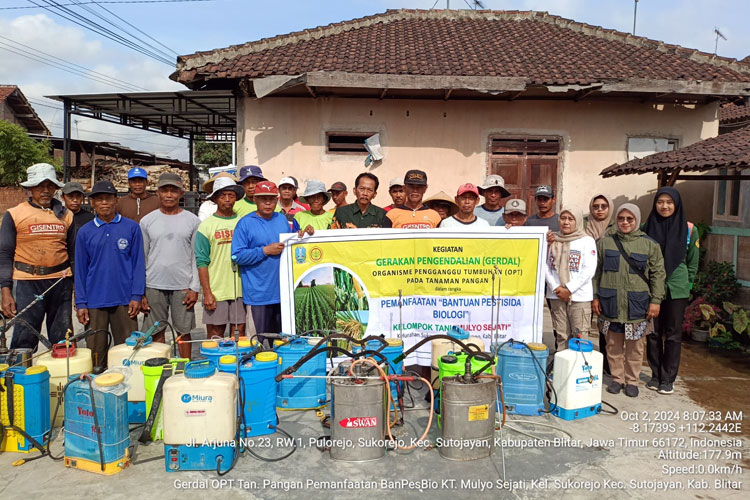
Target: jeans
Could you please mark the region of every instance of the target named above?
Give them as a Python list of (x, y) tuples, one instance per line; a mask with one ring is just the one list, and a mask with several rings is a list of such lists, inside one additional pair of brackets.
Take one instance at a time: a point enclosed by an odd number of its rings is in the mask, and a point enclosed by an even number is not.
[[(61, 282), (54, 286), (47, 294), (20, 317), (38, 332), (42, 329), (42, 321), (46, 318), (47, 339), (54, 344), (64, 339), (66, 331), (72, 328), (72, 300), (73, 278), (64, 278)], [(19, 313), (60, 278), (50, 278), (52, 279), (28, 280), (15, 280), (15, 294), (16, 308)], [(10, 348), (28, 348), (37, 349), (39, 338), (24, 323), (17, 323), (14, 327)]]

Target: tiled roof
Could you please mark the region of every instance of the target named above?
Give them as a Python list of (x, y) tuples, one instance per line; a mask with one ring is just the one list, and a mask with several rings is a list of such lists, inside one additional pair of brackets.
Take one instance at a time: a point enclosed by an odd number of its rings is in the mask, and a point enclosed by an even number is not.
[(170, 78), (188, 85), (198, 85), (208, 79), (258, 78), (273, 75), (293, 75), (322, 71), (392, 75), (465, 76), (521, 77), (532, 85), (562, 85), (627, 80), (750, 82), (750, 67), (731, 59), (578, 22), (540, 12), (523, 11), (419, 10), (390, 10), (385, 13), (219, 49), (178, 57), (177, 70)]
[(16, 120), (30, 133), (36, 133), (44, 135), (51, 135), (49, 130), (26, 98), (18, 86), (14, 85), (0, 85), (0, 103), (6, 102), (14, 114)]
[(13, 92), (18, 89), (18, 87), (14, 85), (0, 85), (0, 103), (4, 102)]
[(728, 103), (722, 106), (719, 111), (720, 125), (729, 125), (745, 121), (750, 120), (750, 100), (743, 105), (739, 105), (734, 103)]
[(678, 169), (685, 171), (706, 171), (718, 168), (732, 167), (739, 168), (750, 168), (750, 126), (735, 131), (704, 140), (676, 150), (653, 154), (639, 159), (635, 159), (622, 164), (614, 164), (601, 171), (600, 176), (607, 177), (663, 171), (669, 172)]

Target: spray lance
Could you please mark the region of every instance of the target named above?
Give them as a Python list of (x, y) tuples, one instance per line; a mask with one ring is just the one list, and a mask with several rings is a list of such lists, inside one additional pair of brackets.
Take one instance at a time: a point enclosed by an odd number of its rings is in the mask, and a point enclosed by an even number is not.
[[(50, 292), (53, 288), (67, 277), (67, 271), (64, 271), (60, 278), (58, 279), (43, 292), (39, 295), (35, 295), (35, 298), (27, 306), (8, 321), (5, 321), (5, 317), (3, 315), (3, 327), (0, 333), (0, 352), (7, 352), (7, 344), (6, 333), (13, 324), (20, 321), (31, 327), (25, 321), (19, 318), (22, 315), (40, 301), (43, 300), (45, 295)], [(51, 345), (48, 340), (44, 339), (35, 329), (31, 328), (31, 329), (48, 349), (52, 346)]]

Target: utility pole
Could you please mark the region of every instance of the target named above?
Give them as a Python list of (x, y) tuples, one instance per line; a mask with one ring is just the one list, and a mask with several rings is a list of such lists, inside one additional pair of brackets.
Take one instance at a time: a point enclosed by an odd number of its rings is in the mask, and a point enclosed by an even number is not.
[(636, 29), (637, 9), (638, 1), (640, 0), (634, 0), (634, 10), (633, 29), (632, 34), (635, 35)]

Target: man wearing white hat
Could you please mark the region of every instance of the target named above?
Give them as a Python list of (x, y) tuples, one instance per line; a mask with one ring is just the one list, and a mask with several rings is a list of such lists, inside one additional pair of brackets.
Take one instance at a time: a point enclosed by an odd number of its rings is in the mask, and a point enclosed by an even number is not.
[[(73, 214), (59, 201), (53, 198), (55, 191), (64, 185), (57, 180), (54, 166), (46, 163), (39, 163), (27, 168), (28, 179), (20, 185), (28, 189), (29, 199), (10, 209), (6, 213), (0, 227), (0, 284), (2, 296), (2, 312), (7, 318), (11, 318), (51, 287), (44, 297), (25, 313), (23, 319), (38, 332), (46, 315), (46, 326), (50, 342), (55, 343), (63, 339), (66, 331), (72, 326), (72, 281), (69, 252), (73, 247)], [(28, 326), (19, 323), (14, 330), (10, 348), (36, 348), (38, 339)], [(13, 294), (13, 280), (17, 283)]]
[(482, 186), (478, 188), (479, 193), (484, 197), (485, 201), (482, 205), (478, 205), (474, 210), (474, 214), (485, 220), (491, 225), (498, 225), (498, 221), (502, 221), (503, 208), (501, 204), (502, 199), (510, 196), (511, 194), (505, 187), (505, 182), (502, 176), (493, 174), (487, 176)]
[(278, 184), (279, 194), (278, 207), (283, 215), (284, 214), (289, 222), (290, 226), (290, 232), (293, 228), (294, 215), (299, 212), (307, 210), (308, 209), (295, 200), (298, 187), (294, 178), (290, 177), (283, 177)]
[(246, 309), (242, 299), (242, 285), (239, 273), (232, 264), (231, 249), (234, 232), (240, 217), (233, 209), (237, 201), (241, 200), (245, 194), (243, 187), (235, 183), (234, 178), (217, 176), (213, 184), (209, 199), (217, 205), (217, 210), (198, 225), (195, 237), (194, 248), (198, 274), (203, 295), (204, 321), (208, 338), (215, 336), (223, 337), (228, 323), (232, 331), (237, 330), (240, 336), (245, 335), (245, 319)]

